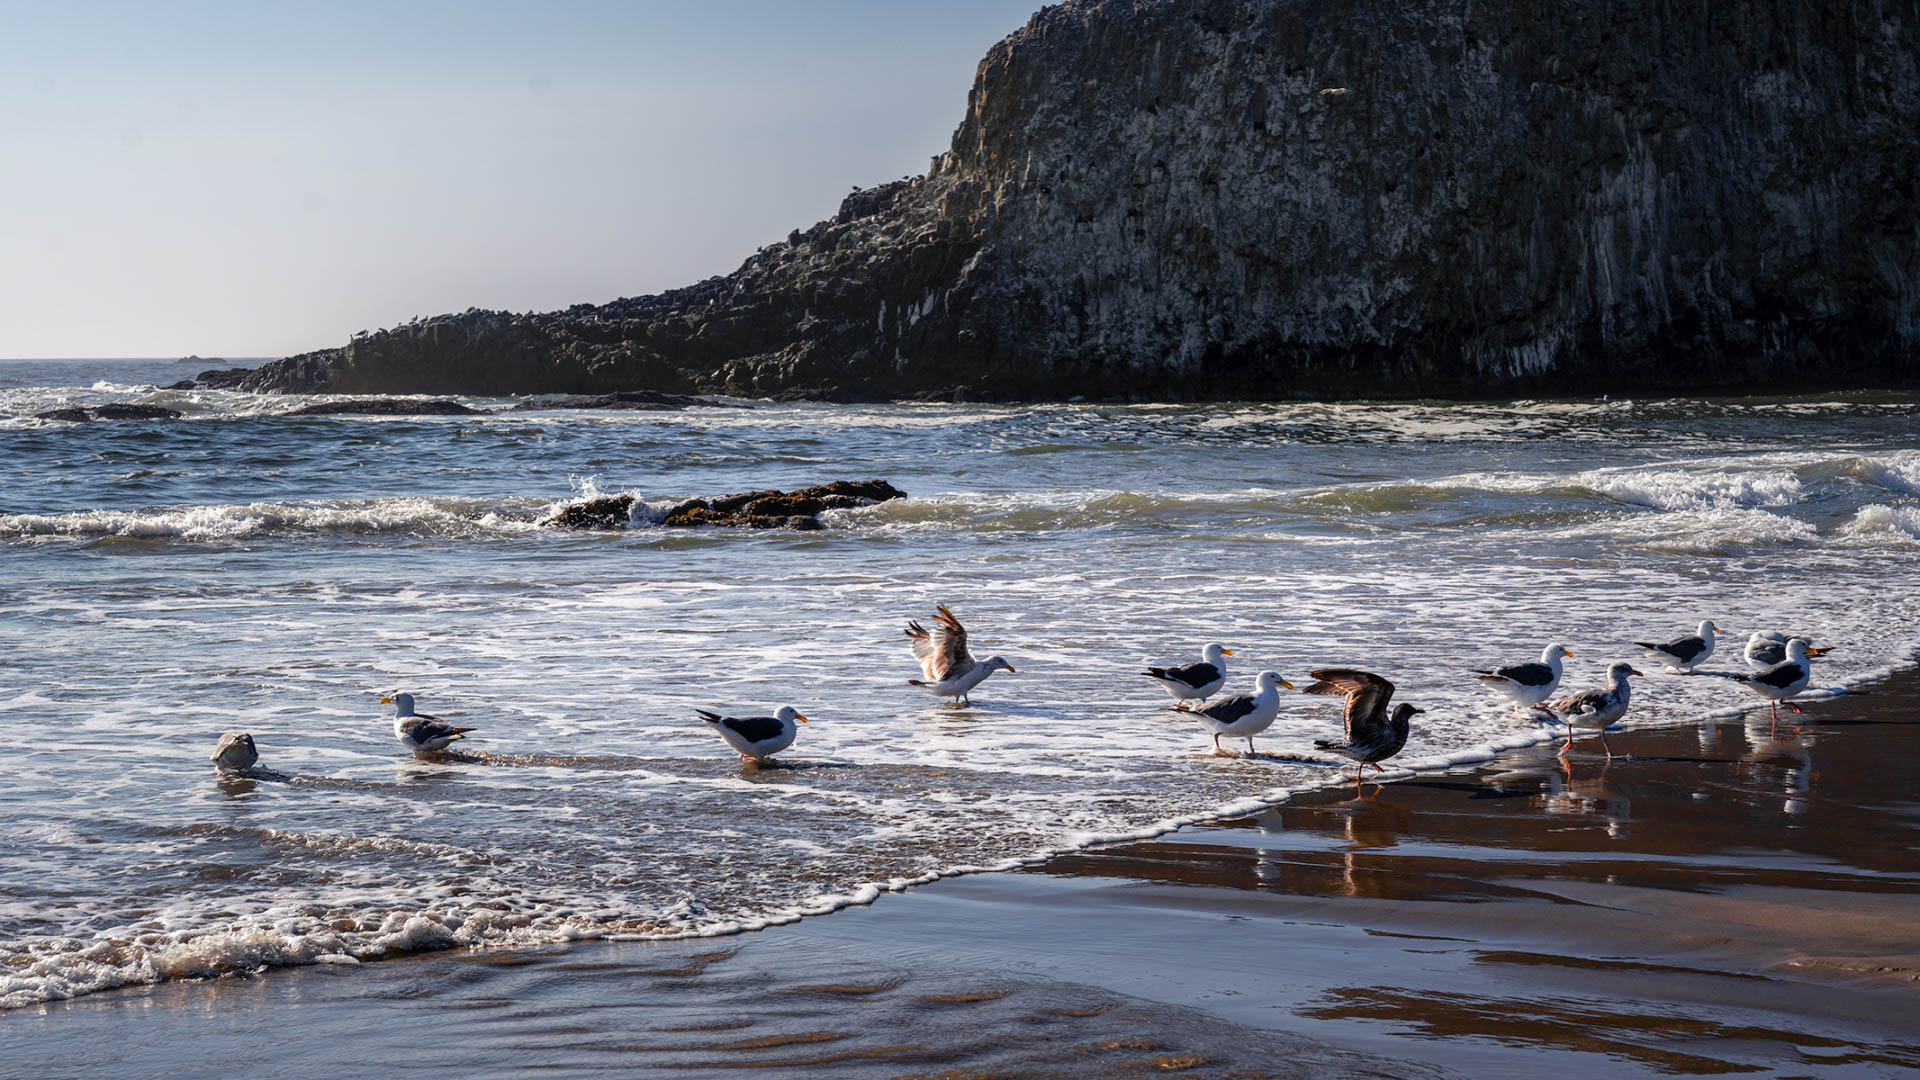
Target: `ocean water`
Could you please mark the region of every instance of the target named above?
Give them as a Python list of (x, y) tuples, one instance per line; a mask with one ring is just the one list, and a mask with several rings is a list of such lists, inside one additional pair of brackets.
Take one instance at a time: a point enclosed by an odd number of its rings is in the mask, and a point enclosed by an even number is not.
[[(1467, 669), (1534, 658), (1549, 640), (1571, 647), (1566, 687), (1589, 686), (1639, 638), (1679, 636), (1707, 617), (1732, 630), (1709, 669), (1734, 670), (1746, 631), (1787, 627), (1836, 646), (1814, 681), (1845, 688), (1910, 662), (1920, 637), (1920, 397), (1877, 393), (1732, 400), (1167, 406), (771, 405), (664, 413), (529, 413), (447, 418), (292, 418), (297, 399), (157, 389), (193, 371), (162, 361), (0, 362), (0, 953), (0, 1007), (134, 984), (310, 963), (359, 963), (420, 949), (731, 932), (829, 911), (951, 873), (1022, 865), (1060, 851), (1250, 809), (1339, 778), (1331, 766), (1291, 760), (1339, 729), (1337, 701), (1289, 695), (1257, 758), (1211, 756), (1211, 740), (1139, 671), (1227, 643), (1236, 693), (1269, 667), (1301, 684), (1310, 667), (1350, 664), (1382, 672), (1425, 709), (1398, 767), (1439, 769), (1554, 737), (1479, 688)], [(648, 500), (874, 477), (889, 479), (911, 499), (831, 515), (830, 531), (554, 531), (539, 517), (585, 492), (632, 492)], [(904, 683), (918, 673), (900, 628), (944, 601), (969, 625), (976, 654), (1003, 653), (1020, 671), (982, 684), (970, 709), (950, 709)], [(1684, 723), (1761, 704), (1724, 679), (1663, 676), (1644, 664), (1628, 724)], [(812, 718), (778, 769), (747, 768), (692, 714), (695, 707), (761, 715), (789, 702)], [(397, 745), (381, 695), (398, 690), (476, 732), (456, 756), (416, 761)], [(32, 420), (33, 411), (112, 400), (163, 404), (188, 414), (178, 421), (77, 424)], [(221, 731), (253, 733), (267, 774), (219, 779), (207, 759)]]

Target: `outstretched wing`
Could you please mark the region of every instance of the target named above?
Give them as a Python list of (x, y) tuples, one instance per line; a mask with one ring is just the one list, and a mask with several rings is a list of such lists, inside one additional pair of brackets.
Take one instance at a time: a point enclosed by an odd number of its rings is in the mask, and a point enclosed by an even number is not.
[(911, 625), (908, 631), (909, 636), (915, 637), (915, 650), (927, 679), (932, 682), (940, 682), (966, 673), (974, 667), (974, 661), (967, 649), (967, 633), (963, 626), (945, 605), (938, 605), (932, 631), (920, 630), (924, 640), (913, 632), (919, 628), (917, 623)]
[(1306, 693), (1327, 696), (1337, 696), (1346, 698), (1344, 718), (1346, 740), (1350, 745), (1365, 742), (1373, 737), (1375, 729), (1386, 724), (1386, 706), (1394, 691), (1394, 684), (1379, 675), (1354, 669), (1318, 669), (1309, 673), (1317, 681), (1305, 688)]

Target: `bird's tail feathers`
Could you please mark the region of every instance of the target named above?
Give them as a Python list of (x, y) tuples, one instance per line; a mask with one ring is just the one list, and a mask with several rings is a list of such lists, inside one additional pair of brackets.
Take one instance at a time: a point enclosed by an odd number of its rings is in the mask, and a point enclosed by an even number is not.
[(1140, 673), (1145, 676), (1157, 679), (1161, 679), (1166, 677), (1168, 673), (1168, 669), (1161, 667), (1152, 667)]
[(699, 715), (702, 720), (712, 723), (719, 723), (723, 718), (718, 714), (702, 709), (693, 710)]
[(908, 679), (906, 681), (908, 685), (924, 687), (930, 684), (922, 680), (916, 679)]
[(1656, 643), (1637, 641), (1633, 643), (1641, 648), (1653, 651), (1662, 651), (1663, 645)]

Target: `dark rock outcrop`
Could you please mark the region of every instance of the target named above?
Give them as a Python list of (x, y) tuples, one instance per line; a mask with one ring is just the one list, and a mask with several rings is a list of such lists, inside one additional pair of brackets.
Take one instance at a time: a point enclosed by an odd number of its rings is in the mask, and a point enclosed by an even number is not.
[(762, 249), (732, 274), (666, 293), (536, 316), (470, 310), (359, 336), (343, 347), (281, 360), (245, 380), (248, 389), (492, 393), (598, 393), (621, 389), (819, 397), (1234, 397), (1566, 394), (1778, 389), (1920, 382), (1920, 19), (1911, 5), (1758, 3), (1727, 9), (1654, 0), (1446, 3), (1427, 0), (1070, 0), (1042, 11), (983, 60), (951, 147), (926, 174), (854, 193), (835, 216)]
[(126, 403), (110, 403), (95, 406), (62, 408), (33, 414), (39, 419), (78, 422), (88, 422), (98, 420), (135, 420), (176, 419), (183, 415), (180, 411), (158, 406)]
[(673, 411), (695, 406), (746, 408), (751, 406), (714, 401), (689, 395), (644, 391), (624, 391), (606, 394), (533, 400), (516, 403), (509, 411), (574, 410), (612, 410)]
[(175, 385), (174, 389), (241, 389), (245, 383), (256, 377), (258, 373), (255, 369), (243, 368), (229, 368), (203, 371), (185, 385)]
[[(667, 510), (657, 524), (663, 527), (688, 527), (711, 526), (816, 530), (824, 527), (818, 516), (823, 510), (855, 508), (906, 496), (903, 492), (881, 479), (861, 482), (843, 481), (787, 492), (773, 490), (736, 494), (713, 499), (689, 499)], [(566, 528), (599, 530), (623, 528), (630, 522), (635, 497), (628, 495), (596, 497), (568, 505), (546, 520), (545, 524)]]
[(440, 399), (423, 400), (400, 398), (367, 398), (338, 400), (299, 407), (285, 414), (291, 416), (386, 415), (410, 416), (419, 415), (487, 415), (491, 410), (477, 409), (455, 401)]

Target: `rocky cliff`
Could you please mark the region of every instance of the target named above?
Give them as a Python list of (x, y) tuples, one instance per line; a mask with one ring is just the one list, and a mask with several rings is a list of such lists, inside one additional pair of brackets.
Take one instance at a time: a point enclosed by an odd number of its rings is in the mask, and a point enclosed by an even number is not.
[(282, 360), (247, 378), (253, 389), (493, 393), (659, 391), (868, 398), (898, 396), (1248, 398), (1746, 390), (1920, 382), (1920, 7), (1913, 3), (1439, 0), (1072, 0), (1043, 10), (984, 58), (951, 147), (925, 175), (854, 194), (835, 216), (763, 249), (732, 274), (668, 293), (530, 316), (471, 310), (359, 336), (344, 347)]

